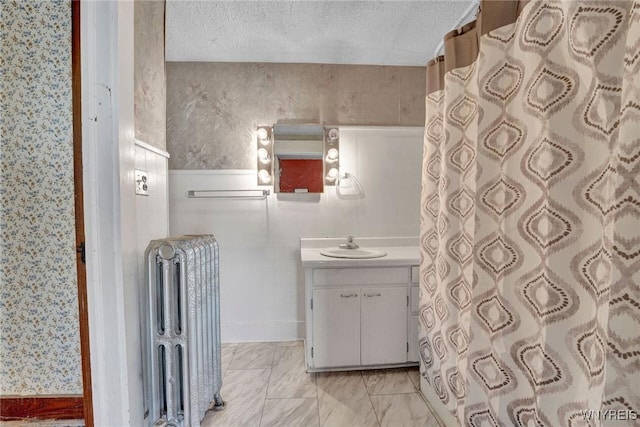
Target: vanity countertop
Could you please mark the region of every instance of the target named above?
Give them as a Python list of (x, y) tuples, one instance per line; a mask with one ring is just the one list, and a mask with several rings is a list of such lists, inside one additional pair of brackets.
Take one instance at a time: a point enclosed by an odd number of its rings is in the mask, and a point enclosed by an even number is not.
[(362, 259), (334, 258), (322, 255), (320, 251), (330, 247), (334, 248), (345, 242), (347, 238), (301, 238), (301, 260), (303, 268), (322, 267), (360, 267), (407, 266), (419, 264), (419, 253), (418, 238), (405, 237), (395, 238), (360, 238), (356, 237), (355, 241), (363, 249), (383, 251), (387, 253), (385, 257)]

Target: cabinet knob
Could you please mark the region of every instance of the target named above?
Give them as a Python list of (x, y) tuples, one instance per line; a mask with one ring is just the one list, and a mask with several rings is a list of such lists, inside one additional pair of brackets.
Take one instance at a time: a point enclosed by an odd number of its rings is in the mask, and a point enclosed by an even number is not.
[(358, 296), (357, 293), (353, 293), (351, 294), (341, 294), (340, 296), (343, 298), (357, 297)]
[(366, 294), (363, 295), (366, 297), (378, 297), (382, 295), (379, 293), (374, 293), (376, 294), (370, 293)]

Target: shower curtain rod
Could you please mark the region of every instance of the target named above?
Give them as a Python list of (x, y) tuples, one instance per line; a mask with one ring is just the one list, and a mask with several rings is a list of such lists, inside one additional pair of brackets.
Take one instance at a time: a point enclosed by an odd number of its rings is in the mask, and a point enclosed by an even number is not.
[[(456, 22), (453, 26), (450, 31), (454, 30), (462, 26), (468, 19), (472, 13), (477, 12), (480, 2), (480, 0), (472, 0), (472, 2), (462, 15)], [(434, 58), (438, 57), (444, 46), (444, 38), (442, 38), (436, 48), (434, 52), (433, 57)]]

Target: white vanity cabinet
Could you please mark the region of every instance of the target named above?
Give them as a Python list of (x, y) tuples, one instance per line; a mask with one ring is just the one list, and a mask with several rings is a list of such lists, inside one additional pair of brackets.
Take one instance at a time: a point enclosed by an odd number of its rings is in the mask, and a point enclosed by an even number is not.
[(360, 364), (365, 365), (395, 364), (407, 362), (407, 308), (406, 304), (407, 298), (407, 289), (403, 287), (395, 287), (375, 288), (362, 288), (362, 295), (360, 313), (361, 334), (360, 339), (361, 353)]
[(411, 278), (409, 314), (409, 343), (408, 360), (414, 362), (419, 362), (419, 326), (418, 322), (419, 302), (419, 266), (413, 266), (411, 270)]
[(314, 317), (312, 326), (315, 346), (313, 353), (314, 365), (320, 367), (360, 365), (360, 338), (361, 334), (360, 307), (361, 294), (359, 289), (323, 289), (313, 290), (312, 295)]
[(401, 266), (350, 268), (329, 268), (315, 267), (305, 268), (305, 282), (307, 335), (305, 340), (308, 371), (320, 371), (373, 368), (389, 366), (404, 366), (417, 364), (410, 356), (410, 348), (417, 347), (417, 341), (410, 344), (412, 331), (411, 323), (411, 266)]

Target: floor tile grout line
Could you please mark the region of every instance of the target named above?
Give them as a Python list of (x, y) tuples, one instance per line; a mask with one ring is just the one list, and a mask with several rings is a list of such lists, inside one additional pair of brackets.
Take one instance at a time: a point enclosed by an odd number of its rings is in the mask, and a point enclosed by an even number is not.
[(269, 391), (271, 383), (271, 378), (274, 366), (276, 349), (278, 348), (277, 343), (275, 346), (274, 344), (274, 349), (270, 366), (269, 380), (268, 380), (266, 393), (265, 398), (266, 399), (269, 395)]
[(229, 368), (226, 370), (231, 371), (238, 371), (255, 370), (259, 370), (270, 369), (270, 367), (261, 367), (257, 368), (243, 368), (237, 369), (239, 368), (232, 369), (234, 368)]
[(301, 400), (316, 399), (313, 397), (292, 397), (288, 398), (278, 397), (266, 397), (266, 400)]
[(262, 422), (263, 420), (266, 403), (268, 392), (269, 384), (271, 376), (271, 368), (269, 368), (269, 377), (267, 383), (267, 388), (266, 388), (261, 411), (260, 416), (259, 426), (262, 426)]
[(234, 359), (237, 353), (238, 347), (237, 343), (234, 347), (234, 349), (231, 358), (229, 362), (229, 365), (225, 372), (224, 376), (223, 374), (223, 379), (231, 368)]
[(365, 387), (365, 391), (367, 392), (367, 396), (370, 403), (378, 424), (378, 426), (382, 426), (381, 422), (371, 398), (371, 394), (370, 394), (363, 376), (361, 370), (360, 372), (360, 376), (363, 383)]
[[(229, 365), (222, 375), (222, 380), (224, 380), (230, 369), (233, 359), (235, 356), (237, 349), (237, 345), (236, 345), (232, 354), (231, 359), (229, 362)], [(222, 364), (222, 356), (220, 362)], [(222, 370), (222, 366), (221, 365), (221, 368)]]
[(417, 391), (414, 391), (410, 392), (406, 392), (386, 393), (367, 393), (371, 396), (387, 396), (402, 395), (419, 394), (419, 392)]
[[(322, 423), (320, 415), (320, 401), (319, 397), (320, 397), (318, 386), (318, 377), (316, 374), (315, 378), (316, 390), (317, 407), (318, 423), (319, 427), (322, 427)], [(305, 368), (305, 373), (306, 371), (306, 366)]]
[[(280, 354), (275, 354), (272, 364), (272, 371), (271, 378), (274, 378), (273, 370), (280, 371), (283, 369), (275, 370), (283, 365), (288, 368), (285, 373), (274, 381), (276, 384), (284, 378), (287, 378), (292, 372), (296, 374), (295, 378), (299, 378), (300, 374), (303, 376), (309, 375), (314, 387), (316, 387), (316, 378), (314, 373), (307, 373), (303, 356), (302, 360), (291, 359), (291, 351), (304, 351), (304, 349), (300, 347), (288, 346), (276, 347), (276, 353), (278, 348), (281, 349)], [(284, 394), (288, 396), (276, 395), (272, 397), (270, 388), (271, 382), (270, 380), (267, 395), (267, 399), (298, 399), (317, 398), (317, 387), (315, 396), (310, 396), (307, 394), (298, 392), (301, 390), (293, 391), (289, 390), (289, 393), (285, 390)]]
[(274, 344), (273, 348), (273, 352), (271, 362), (269, 369), (269, 377), (267, 383), (267, 387), (265, 391), (265, 394), (263, 402), (262, 410), (261, 410), (259, 426), (262, 426), (262, 423), (264, 415), (269, 388), (272, 371), (273, 365), (273, 363), (275, 359), (275, 351), (278, 345)]
[(418, 394), (421, 399), (422, 399), (440, 427), (445, 427), (444, 423), (441, 419), (437, 414), (428, 400), (422, 393), (421, 390), (418, 390)]
[[(407, 372), (404, 372), (406, 379), (405, 383), (411, 384), (413, 391), (406, 392), (402, 392), (380, 393), (371, 392), (368, 385), (366, 380), (364, 380), (364, 376), (366, 371), (361, 371), (367, 392), (369, 394), (373, 396), (382, 395), (406, 394), (410, 394), (416, 392), (417, 390), (414, 383), (413, 382), (409, 376)], [(401, 384), (404, 381), (400, 381)], [(374, 388), (376, 387), (371, 387)]]
[(266, 388), (261, 411), (260, 416), (260, 420), (258, 426), (262, 426), (262, 422), (263, 420), (266, 403), (268, 392), (269, 384), (271, 376), (271, 368), (269, 368), (269, 377), (267, 383), (267, 388)]

